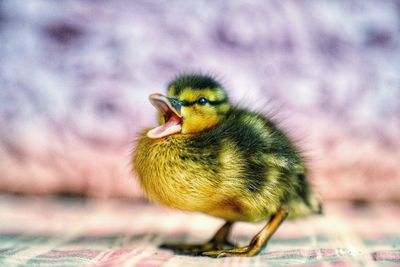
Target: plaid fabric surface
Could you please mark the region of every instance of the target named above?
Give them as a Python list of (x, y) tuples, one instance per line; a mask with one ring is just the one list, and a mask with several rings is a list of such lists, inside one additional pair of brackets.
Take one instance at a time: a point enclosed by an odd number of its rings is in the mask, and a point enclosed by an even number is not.
[[(219, 220), (199, 214), (184, 213), (151, 205), (139, 204), (124, 200), (95, 200), (91, 199), (18, 197), (5, 195), (0, 197), (0, 266), (80, 266), (85, 265), (108, 266), (138, 266), (142, 267), (169, 266), (394, 266), (400, 266), (400, 203), (382, 203), (358, 204), (343, 202), (325, 203), (325, 215), (312, 217), (305, 219), (285, 222), (272, 239), (265, 250), (258, 256), (250, 258), (227, 258), (213, 259), (205, 257), (178, 256), (168, 251), (158, 249), (158, 245), (163, 242), (201, 242), (207, 240), (223, 222)], [(232, 241), (244, 246), (256, 232), (261, 228), (262, 224), (239, 223), (234, 227)]]

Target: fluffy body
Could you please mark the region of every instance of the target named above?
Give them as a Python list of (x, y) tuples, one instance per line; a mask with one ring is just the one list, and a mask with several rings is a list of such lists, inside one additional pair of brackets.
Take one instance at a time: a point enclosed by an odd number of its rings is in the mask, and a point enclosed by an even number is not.
[(320, 212), (320, 207), (319, 203), (306, 179), (307, 173), (304, 161), (297, 149), (283, 132), (271, 121), (259, 114), (242, 109), (230, 107), (216, 124), (209, 128), (197, 133), (173, 135), (158, 139), (151, 139), (146, 136), (147, 129), (139, 138), (133, 158), (134, 169), (142, 187), (151, 201), (182, 210), (201, 212), (230, 221), (249, 221), (254, 222), (266, 219), (275, 214), (282, 205), (287, 205), (290, 219)]

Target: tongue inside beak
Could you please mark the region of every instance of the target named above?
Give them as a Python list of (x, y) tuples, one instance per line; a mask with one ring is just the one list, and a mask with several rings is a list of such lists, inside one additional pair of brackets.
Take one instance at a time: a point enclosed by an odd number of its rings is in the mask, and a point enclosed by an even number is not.
[(182, 122), (181, 118), (177, 111), (173, 108), (171, 104), (167, 98), (159, 94), (152, 94), (149, 98), (151, 103), (159, 110), (164, 117), (165, 123), (159, 126), (154, 128), (147, 132), (147, 136), (150, 138), (155, 139), (164, 137), (181, 132), (182, 126), (181, 124)]
[(154, 128), (147, 132), (147, 136), (152, 139), (159, 138), (178, 133), (180, 133), (182, 128), (181, 123), (181, 121), (179, 117), (172, 115), (170, 119), (162, 125), (158, 126), (159, 127)]

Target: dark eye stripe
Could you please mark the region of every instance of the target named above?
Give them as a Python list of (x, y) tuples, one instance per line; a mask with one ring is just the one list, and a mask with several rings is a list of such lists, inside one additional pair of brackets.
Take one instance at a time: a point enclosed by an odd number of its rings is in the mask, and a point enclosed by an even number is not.
[(212, 105), (218, 105), (224, 103), (228, 102), (227, 101), (227, 99), (225, 98), (221, 100), (211, 101), (208, 102)]
[(186, 101), (181, 101), (181, 105), (184, 106), (189, 106), (194, 104), (195, 103), (190, 103)]
[[(217, 105), (222, 104), (227, 102), (227, 98), (225, 98), (221, 100), (212, 101), (208, 101), (209, 104), (213, 105)], [(182, 106), (191, 106), (199, 102), (197, 100), (192, 102), (182, 101)]]

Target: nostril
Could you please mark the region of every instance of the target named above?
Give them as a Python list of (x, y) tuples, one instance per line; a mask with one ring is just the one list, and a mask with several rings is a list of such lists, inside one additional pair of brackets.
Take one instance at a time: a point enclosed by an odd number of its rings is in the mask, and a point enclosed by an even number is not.
[(176, 111), (180, 112), (182, 104), (182, 101), (179, 100), (175, 98), (168, 98), (171, 104), (175, 109)]

